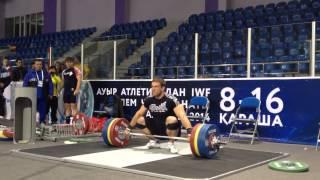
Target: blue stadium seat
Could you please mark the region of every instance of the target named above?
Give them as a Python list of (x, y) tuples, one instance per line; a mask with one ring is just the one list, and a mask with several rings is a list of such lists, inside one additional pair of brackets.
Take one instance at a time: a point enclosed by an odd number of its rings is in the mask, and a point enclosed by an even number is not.
[(278, 23), (278, 21), (276, 16), (269, 16), (268, 19), (268, 25), (277, 25)]
[(164, 69), (162, 68), (156, 68), (155, 71), (157, 73), (155, 73), (157, 77), (164, 78), (165, 76)]
[(303, 33), (299, 33), (297, 39), (298, 41), (302, 42), (306, 42), (309, 38), (309, 34), (305, 32)]
[(258, 53), (256, 53), (257, 55), (256, 60), (257, 62), (262, 61), (266, 62), (268, 57), (272, 56), (272, 52), (271, 54), (272, 48), (270, 44), (260, 44), (256, 46), (256, 50), (254, 50)]
[(212, 64), (217, 64), (221, 63), (222, 55), (222, 51), (219, 45), (219, 43), (213, 43), (211, 47), (210, 52), (212, 60), (211, 61)]
[(297, 72), (298, 72), (297, 68), (296, 68), (295, 64), (281, 64), (280, 66), (280, 70), (282, 73)]
[(188, 60), (186, 55), (179, 55), (179, 58), (178, 63), (180, 66), (184, 66), (188, 65)]
[(244, 23), (242, 19), (239, 19), (235, 21), (235, 26), (237, 29), (241, 29), (245, 27)]
[(167, 66), (168, 62), (167, 57), (163, 55), (161, 56), (158, 58), (157, 57), (156, 66), (160, 67)]
[(214, 13), (207, 13), (206, 19), (206, 23), (209, 24), (210, 24), (214, 23), (215, 19)]
[(198, 21), (198, 16), (195, 14), (191, 14), (193, 15), (189, 16), (188, 22), (190, 23), (188, 24), (195, 25), (196, 25)]
[(318, 0), (314, 0), (313, 2), (312, 0), (312, 9), (314, 9), (314, 11), (318, 11), (320, 8), (320, 2)]
[(273, 45), (273, 49), (274, 53), (273, 54), (275, 57), (276, 58), (272, 60), (279, 61), (286, 61), (290, 58), (287, 55), (287, 54), (286, 50), (287, 52), (286, 46), (282, 43), (278, 43)]
[(279, 71), (278, 66), (277, 68), (277, 64), (265, 64), (264, 67), (264, 73), (278, 73)]
[(246, 7), (243, 12), (245, 18), (253, 18), (254, 16), (254, 8), (251, 6), (247, 7)]
[(202, 65), (210, 65), (211, 64), (211, 60), (209, 54), (200, 54), (199, 59), (199, 64)]
[(276, 11), (277, 15), (281, 15), (286, 14), (288, 13), (287, 4), (286, 2), (279, 2), (276, 6)]
[(177, 64), (177, 59), (176, 55), (170, 55), (169, 58), (168, 62), (168, 66), (176, 66)]
[(205, 77), (210, 77), (211, 75), (211, 67), (201, 66), (199, 67), (198, 68), (198, 75)]
[(189, 54), (190, 49), (188, 45), (189, 44), (184, 43), (182, 45), (181, 43), (180, 50), (180, 54), (185, 55)]
[(232, 22), (234, 19), (234, 14), (233, 10), (227, 10), (224, 14), (225, 21), (227, 21)]
[(304, 11), (307, 10), (311, 7), (311, 1), (309, 0), (300, 0), (300, 9)]
[(215, 21), (218, 23), (220, 23), (224, 21), (224, 11), (217, 11), (215, 15), (215, 19), (216, 17)]
[(206, 17), (204, 13), (201, 13), (198, 17), (198, 22), (196, 23), (201, 24), (202, 24), (202, 25), (206, 23)]
[(233, 73), (237, 74), (237, 76), (244, 77), (246, 77), (246, 65), (237, 65), (233, 66)]
[(224, 67), (222, 66), (213, 66), (211, 69), (211, 74), (215, 75), (224, 74)]
[(162, 55), (169, 55), (170, 51), (171, 51), (169, 46), (166, 44), (164, 44), (162, 49), (161, 52)]
[(302, 18), (300, 14), (298, 13), (294, 13), (296, 14), (292, 14), (291, 19), (293, 23), (298, 23), (302, 22)]
[(275, 13), (275, 4), (273, 3), (269, 3), (271, 4), (267, 4), (265, 7), (265, 14), (269, 16), (272, 15), (276, 14)]
[(255, 12), (256, 13), (254, 13), (256, 17), (260, 17), (264, 16), (264, 5), (258, 5), (257, 7), (256, 5)]
[(205, 43), (207, 42), (200, 44), (200, 54), (208, 54), (209, 50), (209, 43)]
[(186, 68), (186, 70), (187, 76), (191, 78), (194, 77), (194, 67), (190, 67)]
[(226, 31), (227, 30), (232, 30), (233, 28), (233, 22), (231, 21), (225, 21), (224, 26)]
[(165, 76), (165, 78), (171, 79), (175, 79), (176, 78), (176, 74), (175, 69), (171, 68), (169, 68), (168, 67), (167, 72)]
[(174, 32), (173, 32), (169, 34), (168, 39), (169, 42), (176, 42), (177, 41), (178, 33)]
[(216, 31), (220, 31), (224, 30), (224, 28), (223, 23), (219, 22), (215, 24), (215, 29)]
[(214, 26), (212, 22), (208, 24), (205, 24), (205, 30), (206, 32), (210, 32), (214, 31)]
[(263, 65), (261, 64), (252, 64), (251, 67), (251, 72), (254, 77), (262, 77), (263, 75)]
[(289, 1), (288, 4), (288, 9), (289, 13), (296, 13), (297, 12), (299, 7), (297, 6), (299, 6), (299, 2), (296, 0), (291, 0), (293, 1)]
[(298, 66), (299, 70), (299, 73), (309, 73), (309, 63), (299, 63), (299, 68)]
[(187, 33), (187, 29), (188, 25), (184, 23), (180, 25), (178, 29), (179, 34), (180, 34), (184, 35), (182, 34)]
[(186, 78), (187, 78), (186, 68), (182, 67), (179, 67), (178, 70), (177, 77), (181, 79)]
[(171, 47), (171, 54), (176, 55), (178, 55), (180, 50), (180, 48), (178, 44), (173, 44)]
[(286, 34), (288, 34), (292, 35), (294, 32), (294, 28), (292, 24), (286, 24), (288, 25), (284, 25), (283, 28), (284, 34), (288, 35)]
[(246, 20), (246, 25), (248, 28), (251, 27), (256, 27), (257, 25), (254, 20), (253, 18), (249, 18), (247, 19)]
[(166, 19), (165, 18), (161, 18), (159, 22), (159, 25), (161, 29), (167, 25)]
[(238, 8), (234, 10), (234, 19), (237, 20), (244, 20), (245, 19), (243, 15), (243, 10), (244, 12), (243, 8)]
[(314, 20), (315, 20), (315, 16), (313, 12), (307, 11), (309, 12), (305, 12), (303, 18), (304, 21), (306, 22), (310, 22)]
[(287, 34), (289, 35), (285, 35), (284, 40), (284, 42), (288, 44), (294, 41), (295, 40), (293, 35)]
[(316, 73), (319, 73), (320, 71), (320, 61), (316, 61), (315, 64), (315, 69)]
[(222, 41), (223, 33), (218, 31), (219, 32), (215, 32), (214, 35), (214, 40), (220, 42)]

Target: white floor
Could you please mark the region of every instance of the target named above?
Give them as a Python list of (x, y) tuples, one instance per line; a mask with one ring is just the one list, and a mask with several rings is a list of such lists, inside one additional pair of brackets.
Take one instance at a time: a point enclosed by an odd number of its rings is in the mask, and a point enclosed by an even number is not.
[(148, 149), (150, 150), (143, 149), (143, 146), (139, 146), (131, 148), (126, 148), (109, 151), (96, 153), (66, 157), (64, 159), (76, 161), (93, 164), (99, 165), (116, 167), (120, 168), (139, 164), (171, 158), (180, 156), (185, 155), (191, 155), (191, 151), (189, 149), (188, 144), (184, 143), (176, 143), (177, 149), (178, 147), (179, 153), (177, 154), (171, 154), (166, 147), (167, 143), (161, 143), (161, 149)]

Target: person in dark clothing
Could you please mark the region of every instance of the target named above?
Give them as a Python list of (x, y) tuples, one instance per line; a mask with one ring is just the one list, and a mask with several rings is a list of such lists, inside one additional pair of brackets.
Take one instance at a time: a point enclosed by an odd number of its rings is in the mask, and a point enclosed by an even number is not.
[(80, 92), (81, 78), (81, 73), (79, 69), (75, 67), (74, 66), (75, 59), (71, 57), (67, 57), (65, 60), (66, 69), (62, 72), (63, 85), (64, 91), (63, 98), (65, 110), (65, 120), (67, 124), (69, 124), (72, 116), (76, 115), (78, 111), (76, 101), (77, 103), (77, 96)]
[[(176, 97), (169, 95), (165, 93), (166, 84), (164, 80), (159, 78), (154, 78), (151, 83), (151, 89), (152, 95), (144, 99), (143, 104), (133, 117), (128, 127), (125, 132), (127, 136), (133, 128), (136, 127), (142, 129), (145, 134), (148, 135), (152, 134), (155, 135), (163, 135), (167, 136), (172, 137), (178, 136), (181, 124), (186, 128), (188, 135), (190, 135), (192, 130), (192, 126), (188, 118), (185, 113), (183, 105), (179, 103)], [(153, 148), (160, 148), (160, 144), (158, 140), (154, 138), (150, 137), (150, 140), (144, 148), (148, 149)], [(171, 153), (177, 153), (178, 151), (175, 146), (173, 139), (169, 139), (168, 148)]]
[(23, 65), (23, 62), (21, 58), (18, 58), (16, 61), (16, 66), (13, 71), (12, 76), (12, 80), (15, 81), (23, 81), (23, 79), (27, 72)]
[(34, 62), (34, 69), (29, 71), (25, 76), (24, 79), (23, 86), (26, 87), (36, 87), (37, 89), (37, 111), (39, 112), (40, 118), (40, 124), (45, 124), (45, 122), (47, 111), (47, 106), (48, 98), (52, 98), (53, 92), (53, 87), (52, 83), (51, 78), (47, 71), (42, 68), (42, 60), (40, 59), (35, 59)]
[(48, 102), (48, 107), (47, 112), (48, 114), (50, 109), (51, 110), (50, 114), (51, 120), (51, 124), (56, 124), (57, 122), (57, 116), (58, 100), (58, 96), (60, 88), (61, 83), (61, 79), (57, 72), (56, 67), (54, 66), (50, 66), (49, 69), (49, 71), (51, 78), (53, 86), (53, 95), (51, 99), (49, 97)]

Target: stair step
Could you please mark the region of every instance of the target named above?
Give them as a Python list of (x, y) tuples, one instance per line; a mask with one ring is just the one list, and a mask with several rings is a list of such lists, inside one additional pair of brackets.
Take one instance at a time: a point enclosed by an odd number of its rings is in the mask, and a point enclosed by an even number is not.
[[(132, 64), (136, 63), (140, 61), (141, 57), (144, 53), (152, 51), (151, 50), (151, 39), (147, 39), (144, 45), (134, 51), (134, 54), (128, 57), (127, 59), (120, 63), (121, 64), (116, 67), (119, 69), (122, 69), (126, 71), (123, 71), (119, 70), (117, 73), (117, 78), (123, 78), (127, 72), (128, 67)], [(182, 22), (176, 22), (174, 23), (168, 23), (168, 25), (162, 29), (158, 31), (157, 32), (154, 38), (155, 40), (154, 45), (159, 42), (164, 41), (170, 33), (176, 31), (181, 23)]]

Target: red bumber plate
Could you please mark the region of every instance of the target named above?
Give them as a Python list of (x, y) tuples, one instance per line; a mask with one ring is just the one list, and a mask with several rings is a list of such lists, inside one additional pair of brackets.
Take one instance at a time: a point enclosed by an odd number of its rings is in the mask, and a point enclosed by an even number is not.
[(89, 129), (89, 119), (86, 115), (82, 113), (79, 113), (74, 116), (73, 115), (72, 124), (73, 128), (76, 135), (82, 135), (87, 134), (87, 133)]
[(126, 119), (122, 118), (117, 118), (110, 120), (111, 122), (105, 124), (109, 127), (104, 128), (104, 134), (108, 135), (107, 136), (108, 143), (106, 144), (111, 144), (112, 146), (121, 147), (128, 145), (128, 140), (125, 136), (124, 132), (126, 128), (127, 128), (129, 123)]

